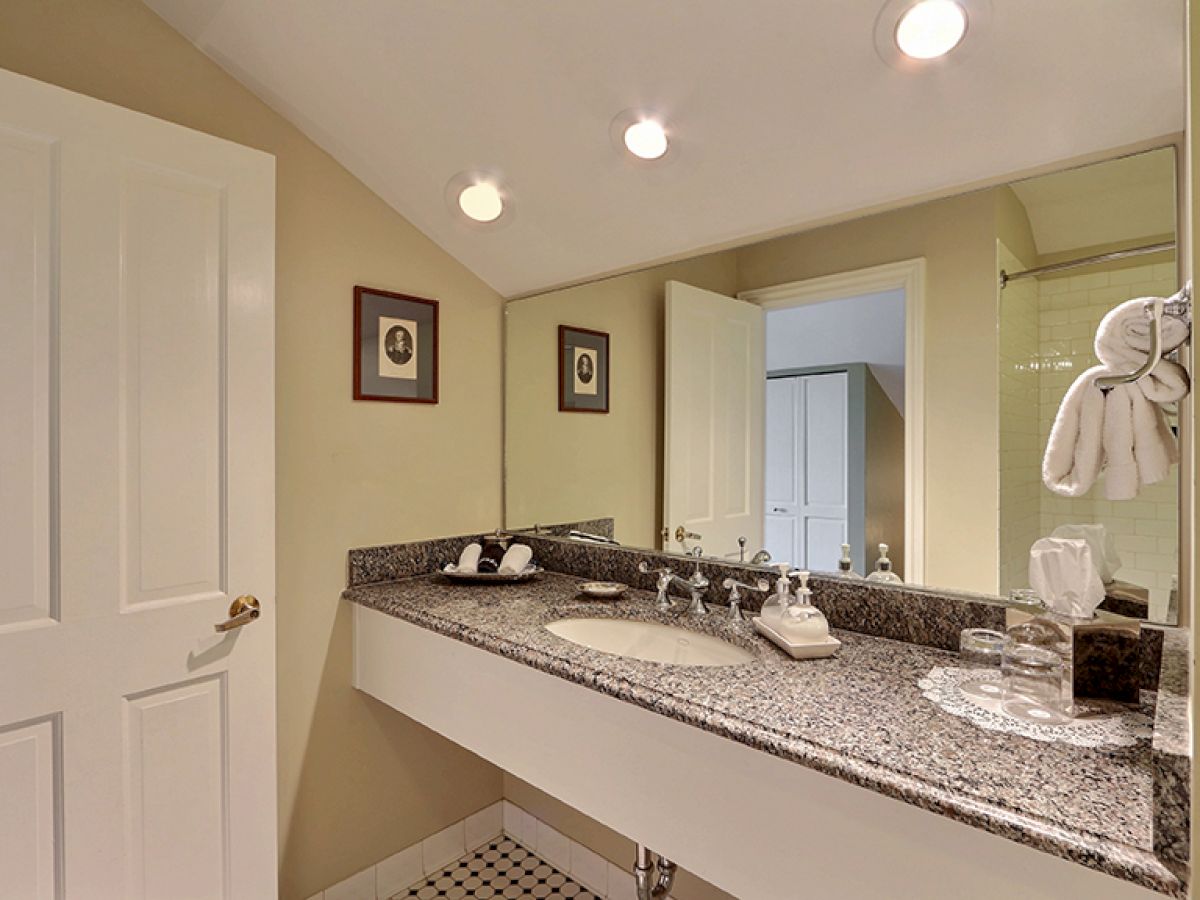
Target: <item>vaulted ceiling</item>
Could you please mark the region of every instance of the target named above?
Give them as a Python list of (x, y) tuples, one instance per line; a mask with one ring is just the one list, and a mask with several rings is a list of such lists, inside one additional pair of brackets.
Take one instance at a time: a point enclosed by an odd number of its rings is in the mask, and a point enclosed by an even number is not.
[[(963, 45), (939, 63), (907, 72), (884, 60), (875, 43), (883, 0), (253, 0), (145, 0), (166, 20), (346, 166), (392, 206), (502, 294), (513, 296), (705, 248), (751, 238), (1180, 131), (1184, 122), (1183, 0), (970, 0), (978, 14)], [(497, 174), (511, 192), (513, 213), (492, 228), (470, 227), (448, 202), (447, 186), (458, 173), (481, 170)], [(613, 117), (630, 108), (654, 110), (670, 122), (673, 150), (660, 164), (634, 164), (611, 140)]]

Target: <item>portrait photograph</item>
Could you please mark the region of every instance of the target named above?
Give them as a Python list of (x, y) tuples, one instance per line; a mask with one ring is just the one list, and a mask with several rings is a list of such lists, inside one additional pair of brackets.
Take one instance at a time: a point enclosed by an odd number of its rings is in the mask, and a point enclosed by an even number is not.
[(379, 376), (384, 377), (415, 379), (418, 371), (415, 336), (418, 332), (415, 321), (385, 317), (380, 319), (379, 338)]
[(607, 413), (609, 409), (609, 333), (560, 324), (558, 346), (559, 386), (559, 410), (563, 412), (580, 412)]
[(358, 286), (354, 290), (355, 322), (354, 398), (358, 400), (377, 400), (399, 402), (437, 403), (438, 394), (438, 301)]

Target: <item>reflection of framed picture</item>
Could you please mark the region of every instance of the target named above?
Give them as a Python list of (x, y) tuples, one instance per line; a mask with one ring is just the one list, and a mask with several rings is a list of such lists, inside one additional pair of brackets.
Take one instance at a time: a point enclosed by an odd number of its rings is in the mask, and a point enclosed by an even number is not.
[(381, 400), (397, 402), (438, 403), (438, 301), (357, 286), (354, 290), (355, 340), (354, 397), (358, 400)]
[(568, 326), (560, 325), (558, 353), (559, 365), (559, 411), (607, 413), (609, 409), (609, 337), (607, 333)]

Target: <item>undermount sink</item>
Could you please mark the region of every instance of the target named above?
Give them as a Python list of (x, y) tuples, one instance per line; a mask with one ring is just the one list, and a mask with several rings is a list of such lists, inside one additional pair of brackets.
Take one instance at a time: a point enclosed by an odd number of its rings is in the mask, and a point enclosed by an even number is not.
[(719, 638), (673, 626), (650, 622), (620, 619), (571, 618), (556, 621), (544, 626), (552, 633), (569, 641), (594, 650), (639, 660), (683, 666), (708, 667), (740, 665), (754, 659), (748, 651)]

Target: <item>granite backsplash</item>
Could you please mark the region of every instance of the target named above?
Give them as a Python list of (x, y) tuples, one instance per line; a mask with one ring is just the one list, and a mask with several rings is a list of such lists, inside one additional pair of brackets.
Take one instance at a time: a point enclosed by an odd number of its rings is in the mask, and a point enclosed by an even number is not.
[[(833, 627), (945, 650), (957, 650), (961, 630), (970, 627), (1005, 630), (1007, 605), (998, 597), (902, 585), (880, 584), (814, 572), (810, 580), (815, 599)], [(729, 576), (745, 582), (774, 578), (775, 570), (770, 566), (693, 559), (647, 550), (573, 540), (559, 536), (521, 532), (515, 537), (532, 548), (535, 561), (546, 569), (582, 578), (615, 581), (652, 590), (654, 578), (637, 570), (643, 561), (650, 568), (668, 567), (686, 579), (699, 564), (710, 582), (705, 599), (712, 605), (727, 605), (729, 593), (722, 585)], [(348, 562), (348, 587), (353, 587), (431, 573), (456, 560), (465, 544), (480, 539), (481, 533), (351, 550)], [(1163, 630), (1143, 625), (1134, 667), (1121, 667), (1140, 689), (1156, 688), (1162, 653)], [(563, 534), (572, 529), (607, 535), (608, 519), (539, 527)], [(757, 611), (766, 595), (751, 594), (744, 599), (747, 612)]]

